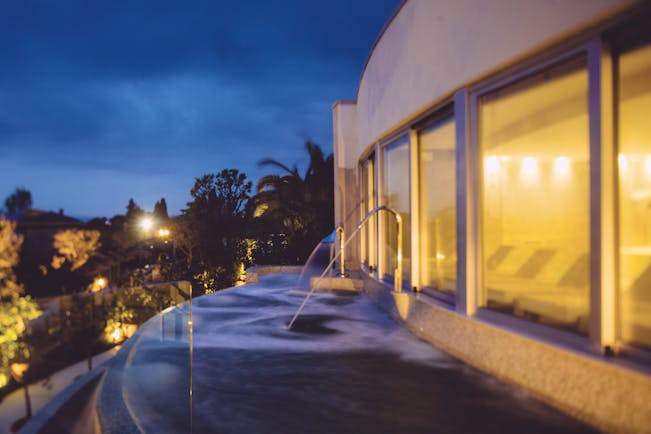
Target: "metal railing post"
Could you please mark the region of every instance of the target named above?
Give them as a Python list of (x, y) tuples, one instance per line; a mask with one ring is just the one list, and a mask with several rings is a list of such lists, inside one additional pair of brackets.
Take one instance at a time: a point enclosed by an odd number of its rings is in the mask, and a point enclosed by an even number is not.
[(365, 217), (360, 221), (348, 240), (344, 240), (344, 231), (343, 226), (339, 225), (336, 230), (336, 233), (341, 233), (340, 240), (340, 248), (339, 253), (335, 255), (328, 264), (323, 272), (316, 281), (286, 327), (290, 330), (294, 323), (302, 311), (310, 297), (321, 281), (333, 266), (337, 258), (341, 257), (341, 264), (340, 266), (342, 277), (344, 277), (344, 250), (347, 245), (373, 214), (383, 210), (393, 214), (396, 220), (397, 228), (397, 265), (394, 275), (394, 291), (398, 293), (402, 291), (402, 219), (399, 213), (392, 209), (386, 206), (378, 206), (367, 213)]
[(395, 292), (402, 292), (402, 272), (403, 268), (402, 264), (403, 260), (402, 243), (403, 234), (402, 233), (402, 218), (397, 211), (389, 207), (382, 205), (374, 208), (366, 214), (366, 215), (357, 226), (356, 230), (359, 230), (368, 220), (372, 215), (381, 211), (387, 211), (395, 217), (397, 226), (397, 265), (394, 271), (394, 288)]
[(346, 277), (345, 270), (345, 254), (344, 250), (345, 234), (345, 230), (342, 224), (337, 226), (336, 232), (339, 237), (339, 242), (340, 270), (339, 272), (341, 278)]
[(396, 219), (397, 227), (397, 264), (394, 276), (394, 286), (395, 292), (401, 292), (402, 290), (403, 253), (402, 250), (402, 218), (398, 213), (394, 211), (394, 215)]

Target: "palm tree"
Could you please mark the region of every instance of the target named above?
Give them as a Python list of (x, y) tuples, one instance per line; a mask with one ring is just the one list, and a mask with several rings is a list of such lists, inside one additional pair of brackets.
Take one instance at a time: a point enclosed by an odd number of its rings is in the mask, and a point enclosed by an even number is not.
[(264, 159), (259, 162), (260, 166), (280, 169), (281, 174), (270, 174), (261, 178), (257, 186), (258, 192), (252, 202), (255, 207), (257, 216), (264, 220), (267, 231), (263, 236), (269, 236), (273, 231), (282, 230), (286, 243), (287, 262), (300, 263), (304, 262), (312, 249), (333, 227), (334, 201), (334, 167), (332, 153), (326, 156), (318, 145), (308, 141), (305, 146), (309, 156), (309, 164), (302, 177), (296, 164), (291, 168), (273, 159)]

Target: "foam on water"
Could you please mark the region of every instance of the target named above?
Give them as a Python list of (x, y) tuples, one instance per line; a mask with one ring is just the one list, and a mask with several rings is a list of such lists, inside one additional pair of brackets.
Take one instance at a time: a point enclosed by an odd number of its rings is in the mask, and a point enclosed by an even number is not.
[(273, 282), (275, 287), (268, 287), (268, 282), (263, 278), (259, 284), (233, 289), (220, 294), (195, 300), (193, 307), (194, 339), (194, 348), (222, 348), (294, 352), (388, 351), (412, 361), (431, 364), (448, 365), (452, 359), (441, 351), (418, 339), (383, 313), (364, 294), (349, 294), (324, 292), (315, 294), (292, 330), (284, 328), (302, 298), (302, 294), (291, 291), (291, 279), (286, 279), (284, 288), (276, 278)]
[(263, 276), (258, 284), (239, 287), (196, 299), (192, 303), (193, 340), (191, 345), (188, 331), (189, 305), (183, 305), (149, 321), (136, 338), (122, 375), (122, 393), (131, 416), (141, 432), (269, 432), (358, 433), (431, 432), (434, 426), (437, 432), (494, 432), (484, 427), (504, 427), (505, 432), (585, 432), (589, 430), (511, 387), (480, 372), (419, 339), (378, 309), (364, 294), (317, 292), (290, 331), (285, 327), (306, 294), (293, 290), (297, 275)]

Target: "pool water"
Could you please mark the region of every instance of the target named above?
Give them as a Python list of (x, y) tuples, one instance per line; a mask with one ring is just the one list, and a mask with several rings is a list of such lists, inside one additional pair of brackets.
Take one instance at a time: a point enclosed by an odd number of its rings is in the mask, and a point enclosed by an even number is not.
[(108, 432), (129, 432), (172, 433), (190, 432), (245, 433), (547, 433), (593, 432), (590, 428), (562, 414), (523, 392), (475, 369), (416, 337), (377, 308), (364, 294), (321, 292), (315, 293), (291, 331), (285, 328), (306, 292), (293, 290), (297, 275), (263, 276), (258, 284), (240, 287), (195, 299), (192, 306), (192, 349), (188, 327), (189, 305), (167, 312), (146, 324), (107, 376), (110, 385), (101, 390), (99, 400), (117, 405), (99, 405), (104, 412), (100, 419)]

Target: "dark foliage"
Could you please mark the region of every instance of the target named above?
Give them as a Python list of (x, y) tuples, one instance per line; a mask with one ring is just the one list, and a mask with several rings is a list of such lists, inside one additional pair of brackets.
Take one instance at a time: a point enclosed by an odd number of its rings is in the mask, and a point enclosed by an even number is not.
[(256, 257), (257, 262), (271, 263), (279, 261), (285, 263), (300, 264), (304, 263), (314, 246), (334, 228), (334, 167), (332, 154), (325, 156), (319, 146), (308, 141), (305, 146), (309, 156), (309, 165), (302, 177), (296, 165), (291, 168), (275, 160), (265, 159), (260, 162), (261, 166), (280, 169), (281, 174), (271, 174), (263, 177), (258, 184), (258, 192), (254, 197), (251, 204), (256, 230), (254, 235), (259, 242), (259, 247)]
[(23, 188), (16, 188), (16, 190), (9, 196), (5, 200), (5, 206), (8, 218), (16, 219), (19, 218), (21, 214), (32, 207), (32, 196), (30, 191)]
[[(245, 207), (252, 189), (252, 183), (246, 179), (246, 175), (235, 169), (226, 169), (217, 174), (208, 174), (196, 179), (190, 193), (193, 199), (183, 211), (182, 219), (178, 221), (177, 229), (186, 241), (186, 249), (192, 258), (189, 262), (190, 267), (196, 271), (195, 278), (201, 280), (201, 275), (207, 273), (213, 275), (210, 279), (216, 282), (213, 286), (217, 289), (234, 284), (240, 264), (244, 262), (241, 252), (241, 244), (246, 232), (246, 218)], [(185, 228), (178, 228), (182, 224)]]

